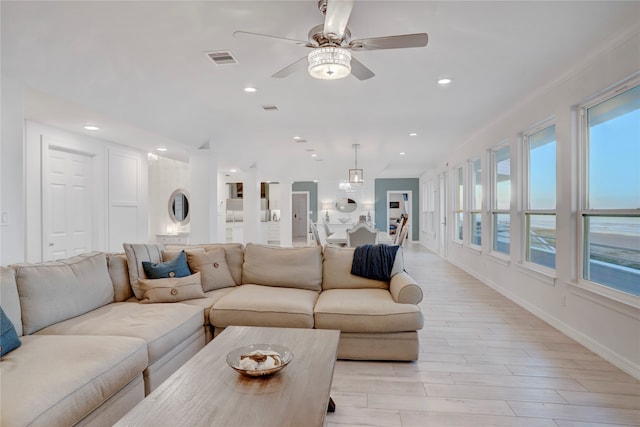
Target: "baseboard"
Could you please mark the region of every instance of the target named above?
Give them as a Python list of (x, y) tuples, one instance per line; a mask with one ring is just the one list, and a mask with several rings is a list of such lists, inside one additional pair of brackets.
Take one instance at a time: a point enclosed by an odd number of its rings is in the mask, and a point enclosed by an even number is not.
[(473, 271), (467, 269), (458, 263), (448, 259), (447, 261), (479, 280), (483, 283), (534, 315), (593, 352), (635, 378), (640, 380), (640, 366), (608, 348), (567, 324), (556, 317), (551, 315), (535, 306), (489, 279)]

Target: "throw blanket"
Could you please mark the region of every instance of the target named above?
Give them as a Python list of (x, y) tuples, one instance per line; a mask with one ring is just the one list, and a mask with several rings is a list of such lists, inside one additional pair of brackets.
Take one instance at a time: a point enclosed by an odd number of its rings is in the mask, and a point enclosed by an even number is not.
[(371, 279), (384, 281), (388, 282), (391, 278), (391, 274), (395, 259), (399, 246), (393, 245), (379, 244), (375, 245), (367, 244), (355, 248), (352, 264), (351, 274)]

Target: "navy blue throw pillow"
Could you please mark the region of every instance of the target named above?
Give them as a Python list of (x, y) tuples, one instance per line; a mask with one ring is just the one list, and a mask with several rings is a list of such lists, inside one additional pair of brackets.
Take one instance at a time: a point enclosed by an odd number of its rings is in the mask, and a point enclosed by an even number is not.
[(155, 263), (143, 261), (142, 264), (146, 277), (150, 279), (155, 279), (175, 277), (177, 278), (192, 275), (188, 265), (185, 251), (181, 251), (177, 257), (169, 261), (160, 263)]
[(0, 306), (0, 330), (1, 334), (0, 339), (0, 356), (3, 356), (13, 350), (19, 347), (21, 343), (19, 339), (14, 326), (4, 312)]

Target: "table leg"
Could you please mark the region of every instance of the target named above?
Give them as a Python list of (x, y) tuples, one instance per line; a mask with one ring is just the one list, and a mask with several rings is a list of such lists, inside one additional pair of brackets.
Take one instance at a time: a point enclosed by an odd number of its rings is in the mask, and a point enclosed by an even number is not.
[(331, 397), (330, 398), (328, 406), (327, 412), (331, 413), (335, 412), (335, 403)]

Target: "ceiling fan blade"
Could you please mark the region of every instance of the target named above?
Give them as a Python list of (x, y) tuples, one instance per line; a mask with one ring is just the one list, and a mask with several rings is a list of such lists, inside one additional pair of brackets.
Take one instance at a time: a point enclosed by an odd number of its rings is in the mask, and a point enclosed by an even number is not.
[(351, 74), (355, 76), (358, 80), (366, 80), (375, 76), (375, 73), (355, 58), (352, 55), (351, 62)]
[(345, 30), (353, 7), (353, 0), (328, 0), (326, 14), (325, 13), (324, 29), (323, 31), (325, 35), (332, 34), (341, 39), (344, 35)]
[(301, 46), (314, 47), (311, 45), (309, 45), (307, 41), (305, 41), (276, 36), (244, 31), (236, 31), (233, 33), (234, 37), (256, 37), (269, 38), (283, 41), (295, 44)]
[(419, 33), (415, 34), (410, 34), (382, 37), (354, 40), (349, 43), (350, 50), (359, 51), (404, 48), (422, 47), (426, 46), (428, 42), (428, 35), (425, 33)]
[(305, 69), (307, 64), (307, 56), (305, 56), (277, 72), (270, 77), (277, 78), (283, 78), (297, 71)]

